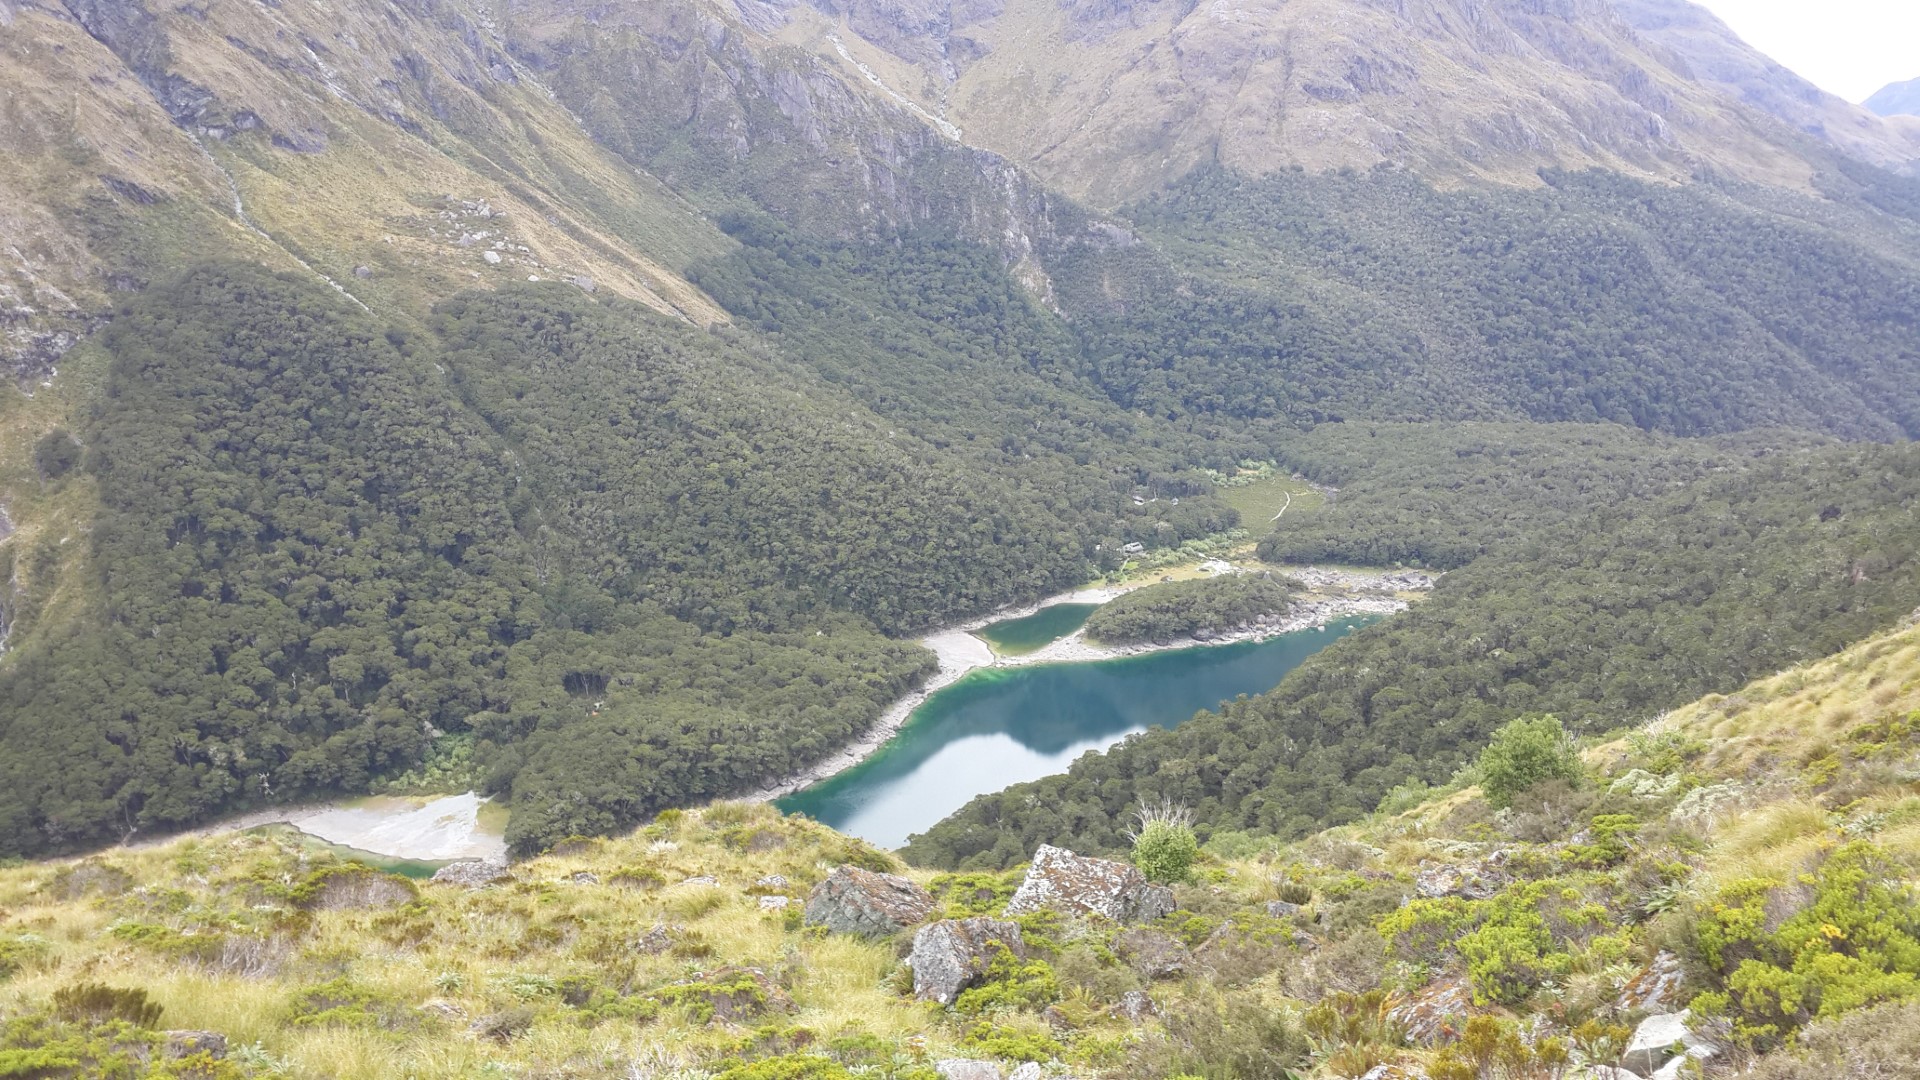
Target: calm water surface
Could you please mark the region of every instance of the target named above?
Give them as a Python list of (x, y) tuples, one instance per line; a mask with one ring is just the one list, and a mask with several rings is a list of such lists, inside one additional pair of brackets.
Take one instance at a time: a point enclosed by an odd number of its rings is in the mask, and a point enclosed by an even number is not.
[(1100, 605), (1091, 603), (1062, 603), (1043, 608), (1031, 615), (994, 623), (978, 631), (977, 636), (987, 641), (998, 652), (1005, 655), (1024, 655), (1035, 651), (1078, 630)]
[(1066, 770), (1073, 759), (1154, 725), (1170, 727), (1236, 696), (1266, 692), (1310, 655), (1372, 619), (1359, 618), (1260, 642), (1153, 653), (1109, 661), (979, 670), (931, 697), (884, 748), (857, 766), (777, 802), (782, 811), (801, 813), (886, 848), (896, 848), (978, 795)]

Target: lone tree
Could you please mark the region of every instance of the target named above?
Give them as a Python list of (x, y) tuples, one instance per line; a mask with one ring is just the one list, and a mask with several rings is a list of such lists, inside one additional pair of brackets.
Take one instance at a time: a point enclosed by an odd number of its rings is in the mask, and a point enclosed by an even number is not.
[(1577, 788), (1584, 777), (1584, 769), (1575, 743), (1556, 716), (1546, 714), (1519, 717), (1497, 731), (1479, 758), (1478, 767), (1481, 788), (1489, 803), (1499, 810), (1510, 807), (1519, 794), (1545, 781), (1559, 779)]

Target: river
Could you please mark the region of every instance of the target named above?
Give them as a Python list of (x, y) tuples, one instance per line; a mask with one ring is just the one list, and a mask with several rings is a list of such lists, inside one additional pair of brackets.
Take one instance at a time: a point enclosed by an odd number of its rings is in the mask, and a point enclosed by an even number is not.
[(859, 764), (776, 802), (783, 811), (798, 812), (885, 848), (895, 848), (979, 795), (1065, 770), (1081, 753), (1101, 749), (1153, 725), (1170, 727), (1236, 696), (1266, 692), (1309, 656), (1372, 618), (1356, 617), (1255, 642), (1149, 653), (1102, 661), (979, 669), (923, 702), (887, 744)]

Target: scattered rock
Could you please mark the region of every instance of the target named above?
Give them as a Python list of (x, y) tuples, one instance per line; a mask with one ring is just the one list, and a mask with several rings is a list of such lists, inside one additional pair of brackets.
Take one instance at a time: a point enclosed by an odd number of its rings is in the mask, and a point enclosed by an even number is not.
[(931, 914), (935, 906), (932, 897), (916, 884), (904, 878), (843, 865), (809, 893), (805, 910), (804, 924), (824, 926), (829, 932), (868, 937), (885, 937), (922, 922)]
[(1042, 844), (1037, 851), (1024, 879), (1005, 910), (1010, 915), (1026, 914), (1053, 906), (1074, 914), (1093, 914), (1121, 923), (1151, 921), (1171, 912), (1175, 906), (1171, 890), (1149, 883), (1137, 868), (1121, 862), (1080, 856), (1067, 850)]
[(431, 883), (456, 885), (469, 889), (476, 889), (512, 880), (512, 874), (504, 862), (485, 860), (463, 860), (448, 864), (437, 871), (431, 879)]
[(1185, 974), (1192, 957), (1184, 946), (1169, 935), (1148, 929), (1135, 927), (1124, 931), (1115, 937), (1112, 950), (1142, 977), (1151, 980), (1175, 978)]
[(578, 885), (597, 885), (601, 882), (597, 875), (589, 871), (577, 871), (569, 876), (569, 882)]
[[(1661, 1074), (1677, 1075), (1685, 1057), (1703, 1059), (1717, 1054), (1717, 1047), (1694, 1034), (1688, 1025), (1689, 1012), (1654, 1014), (1645, 1018), (1636, 1029), (1621, 1060), (1622, 1066), (1641, 1076), (1667, 1078)], [(1672, 1065), (1671, 1073), (1666, 1067)]]
[(1464, 1028), (1466, 1020), (1471, 1013), (1472, 993), (1470, 985), (1462, 975), (1429, 983), (1390, 1011), (1390, 1016), (1407, 1030), (1410, 1041), (1419, 1046), (1434, 1046)]
[(365, 265), (360, 265), (353, 268), (352, 273), (355, 278), (363, 280), (371, 278), (373, 273), (370, 267)]
[(913, 972), (915, 997), (950, 1006), (962, 991), (982, 980), (999, 947), (1005, 947), (1022, 959), (1027, 955), (1019, 927), (1012, 922), (987, 918), (972, 918), (961, 920), (945, 920), (923, 928), (915, 936), (909, 964)]
[(1002, 1080), (1002, 1074), (998, 1066), (992, 1062), (968, 1059), (946, 1059), (935, 1062), (935, 1069), (944, 1080)]
[(1138, 990), (1124, 993), (1112, 1011), (1115, 1015), (1138, 1025), (1159, 1014), (1160, 1010), (1155, 1002), (1148, 994)]
[(497, 252), (489, 250), (482, 253), (482, 257), (487, 263), (496, 265), (501, 262), (502, 256)]
[(576, 275), (569, 278), (568, 281), (589, 294), (595, 293), (597, 289), (597, 284), (593, 278), (583, 275)]
[(216, 1059), (224, 1059), (227, 1054), (227, 1037), (221, 1033), (199, 1030), (176, 1030), (165, 1032), (166, 1040), (165, 1054), (167, 1058), (175, 1060), (202, 1053)]
[(1511, 882), (1511, 877), (1502, 869), (1510, 854), (1504, 850), (1495, 852), (1477, 865), (1459, 865), (1424, 863), (1415, 876), (1415, 888), (1422, 897), (1433, 898), (1456, 896), (1470, 900), (1486, 900), (1497, 894)]
[(1615, 1002), (1617, 1012), (1657, 1013), (1664, 1012), (1678, 1000), (1678, 992), (1684, 979), (1684, 972), (1678, 957), (1669, 952), (1660, 951), (1649, 966), (1623, 984)]
[(646, 955), (657, 955), (670, 949), (682, 931), (681, 927), (656, 924), (635, 939), (631, 945), (634, 951)]
[(1303, 905), (1276, 900), (1267, 902), (1265, 909), (1268, 916), (1275, 918), (1287, 918), (1297, 914), (1303, 910)]
[(783, 875), (773, 874), (764, 876), (756, 880), (755, 887), (776, 890), (785, 890), (790, 883)]
[(679, 885), (686, 886), (701, 886), (712, 887), (718, 884), (717, 879), (709, 875), (700, 875), (687, 878), (682, 881)]
[(1035, 1062), (1025, 1062), (1014, 1069), (1007, 1080), (1041, 1080), (1043, 1073), (1041, 1066)]
[(763, 911), (784, 911), (794, 902), (792, 897), (781, 895), (761, 896), (758, 901), (758, 908)]

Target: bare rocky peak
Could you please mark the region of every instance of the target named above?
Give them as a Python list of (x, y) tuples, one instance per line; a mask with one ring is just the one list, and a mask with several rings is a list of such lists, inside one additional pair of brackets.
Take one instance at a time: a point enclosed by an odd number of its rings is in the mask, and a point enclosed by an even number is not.
[(1884, 117), (1907, 116), (1920, 117), (1920, 77), (1912, 80), (1890, 84), (1874, 94), (1863, 104), (1866, 109)]

